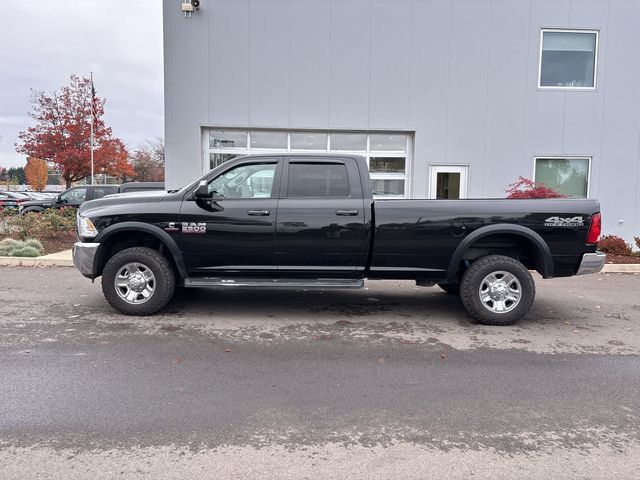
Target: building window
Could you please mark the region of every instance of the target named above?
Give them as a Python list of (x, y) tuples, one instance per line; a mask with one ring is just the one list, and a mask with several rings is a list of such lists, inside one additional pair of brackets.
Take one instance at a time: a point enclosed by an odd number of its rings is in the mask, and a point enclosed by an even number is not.
[(432, 165), (430, 168), (430, 189), (429, 198), (434, 199), (462, 199), (467, 198), (467, 188), (468, 166), (464, 165)]
[(367, 135), (358, 133), (331, 133), (331, 151), (358, 151), (362, 152), (367, 150)]
[(541, 31), (541, 43), (539, 77), (539, 88), (589, 89), (594, 89), (596, 76), (597, 60), (598, 31), (572, 30), (545, 30)]
[(569, 197), (580, 198), (584, 198), (588, 197), (590, 165), (590, 157), (583, 157), (581, 158), (536, 158), (534, 178), (536, 185), (543, 184), (543, 185)]
[(311, 151), (326, 151), (327, 148), (328, 134), (324, 133), (306, 132), (292, 132), (290, 135), (290, 146), (292, 151), (302, 151), (306, 150)]
[(250, 144), (252, 149), (284, 150), (288, 149), (287, 133), (279, 131), (255, 131), (250, 133)]
[(247, 149), (247, 132), (230, 130), (214, 130), (209, 132), (209, 147), (217, 149), (219, 148), (234, 149)]
[(394, 132), (372, 132), (314, 131), (254, 130), (217, 129), (205, 130), (205, 140), (206, 170), (212, 169), (238, 156), (253, 153), (276, 153), (292, 152), (327, 153), (325, 152), (356, 154), (364, 156), (367, 160), (372, 181), (374, 196), (378, 198), (402, 198), (409, 197), (408, 189), (411, 160), (411, 134)]
[(209, 153), (209, 169), (213, 169), (227, 161), (239, 156), (239, 154), (225, 153)]

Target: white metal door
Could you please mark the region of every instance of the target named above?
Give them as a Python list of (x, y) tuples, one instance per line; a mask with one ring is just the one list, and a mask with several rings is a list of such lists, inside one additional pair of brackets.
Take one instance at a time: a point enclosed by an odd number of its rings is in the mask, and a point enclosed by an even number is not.
[(430, 181), (429, 198), (434, 199), (462, 199), (467, 197), (467, 180), (468, 166), (439, 165), (430, 167)]

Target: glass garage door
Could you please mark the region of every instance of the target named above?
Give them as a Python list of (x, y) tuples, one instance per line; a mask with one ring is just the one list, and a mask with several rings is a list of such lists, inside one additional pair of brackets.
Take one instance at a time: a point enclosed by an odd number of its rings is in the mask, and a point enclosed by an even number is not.
[(219, 129), (206, 129), (204, 138), (205, 160), (205, 172), (235, 157), (252, 153), (277, 153), (292, 152), (315, 153), (338, 153), (357, 154), (366, 157), (372, 181), (375, 198), (409, 198), (412, 134), (400, 132), (304, 131)]

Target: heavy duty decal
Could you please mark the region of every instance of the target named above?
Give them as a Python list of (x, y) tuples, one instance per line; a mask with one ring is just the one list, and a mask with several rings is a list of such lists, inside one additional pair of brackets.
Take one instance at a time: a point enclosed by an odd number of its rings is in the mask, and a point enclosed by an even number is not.
[(206, 223), (205, 223), (182, 222), (182, 233), (195, 234), (206, 234)]
[[(181, 231), (182, 233), (193, 234), (206, 234), (206, 222), (199, 223), (189, 222), (169, 222), (167, 227), (165, 227), (165, 230), (171, 232)], [(180, 225), (180, 227), (177, 226)]]
[(550, 217), (546, 219), (544, 225), (547, 226), (557, 227), (561, 227), (584, 226), (584, 220), (582, 216), (578, 216), (566, 218), (555, 216), (554, 217)]

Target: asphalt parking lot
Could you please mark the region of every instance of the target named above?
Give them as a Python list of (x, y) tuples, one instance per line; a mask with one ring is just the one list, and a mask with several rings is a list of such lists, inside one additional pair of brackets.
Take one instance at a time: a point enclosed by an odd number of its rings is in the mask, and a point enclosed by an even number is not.
[(634, 478), (640, 465), (640, 275), (606, 274), (537, 282), (538, 298), (530, 315), (514, 327), (489, 327), (471, 323), (458, 300), (434, 288), (418, 288), (411, 282), (369, 282), (366, 289), (353, 291), (181, 290), (161, 314), (143, 319), (116, 315), (103, 298), (98, 283), (92, 284), (71, 268), (0, 268), (0, 478), (393, 478)]

